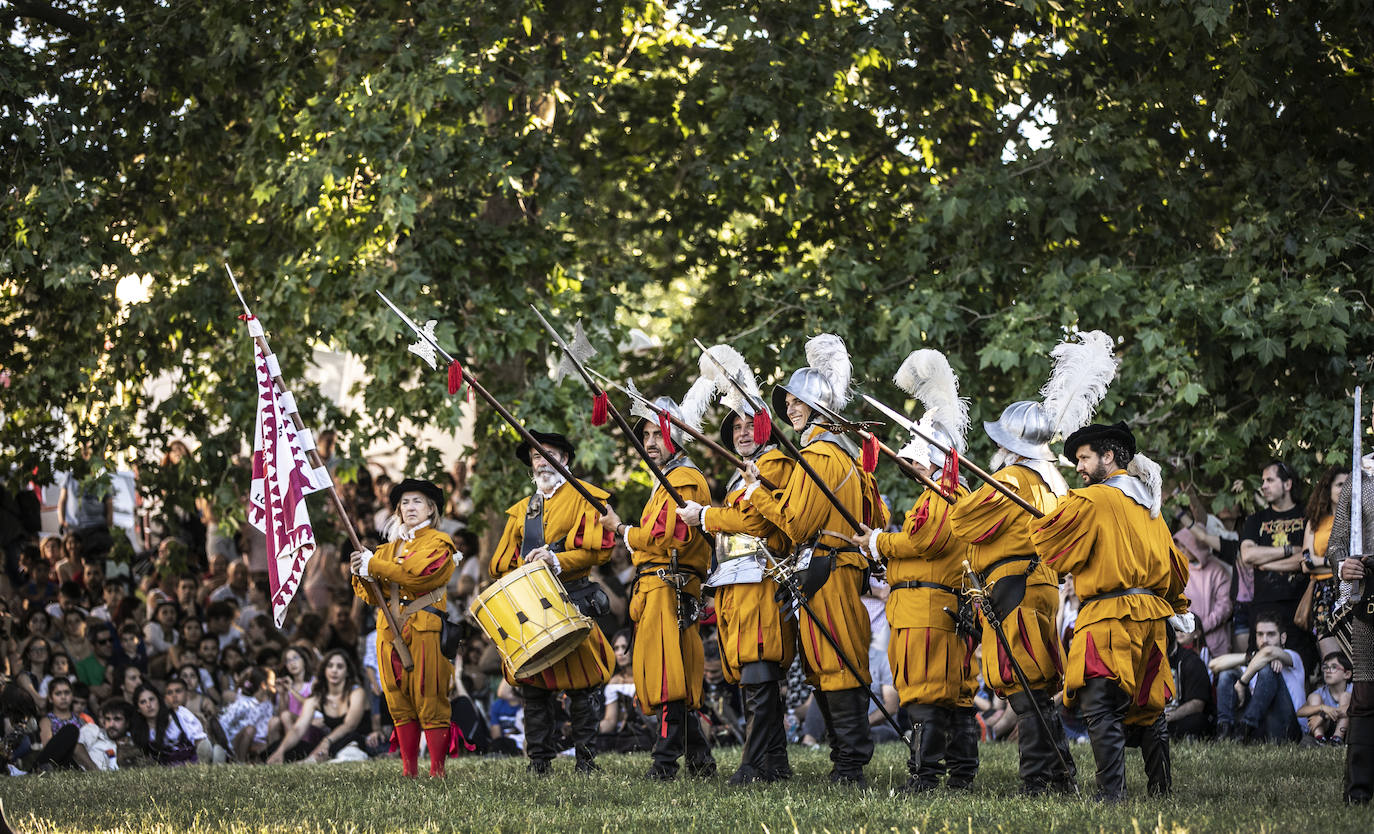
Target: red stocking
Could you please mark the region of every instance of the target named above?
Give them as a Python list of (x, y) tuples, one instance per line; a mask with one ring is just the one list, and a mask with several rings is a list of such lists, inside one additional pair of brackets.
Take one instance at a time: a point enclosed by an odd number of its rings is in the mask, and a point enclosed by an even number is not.
[(445, 774), (445, 765), (449, 750), (449, 728), (447, 726), (438, 728), (426, 728), (424, 732), (430, 759), (430, 776), (444, 778)]
[(399, 750), (402, 762), (404, 776), (411, 778), (417, 777), (420, 734), (420, 728), (418, 722), (413, 721), (395, 726), (399, 746)]

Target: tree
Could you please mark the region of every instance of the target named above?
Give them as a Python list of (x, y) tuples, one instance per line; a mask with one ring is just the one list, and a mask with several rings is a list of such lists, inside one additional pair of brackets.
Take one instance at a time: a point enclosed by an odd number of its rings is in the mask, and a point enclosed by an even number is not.
[[(14, 2), (0, 12), (13, 36), (3, 48), (4, 223), (0, 315), (14, 342), (0, 357), (9, 377), (0, 447), (16, 473), (73, 456), (61, 443), (63, 420), (96, 439), (100, 458), (183, 431), (205, 441), (199, 464), (226, 503), (236, 494), (230, 464), (251, 426), (250, 354), (220, 262), (239, 271), (291, 379), (299, 381), (309, 346), (322, 342), (368, 359), (367, 414), (331, 414), (315, 391), (298, 391), (306, 413), (361, 442), (395, 433), (401, 416), (454, 426), (460, 406), (401, 346), (399, 326), (372, 295), (380, 288), (421, 321), (431, 317), (470, 370), (533, 425), (573, 426), (581, 462), (597, 479), (622, 478), (623, 444), (583, 427), (587, 396), (544, 375), (547, 341), (525, 308), (533, 300), (566, 327), (580, 316), (605, 354), (632, 324), (663, 338), (663, 351), (621, 366), (654, 393), (682, 394), (696, 370), (691, 338), (731, 341), (773, 382), (801, 363), (804, 338), (825, 329), (846, 336), (862, 386), (894, 400), (886, 381), (909, 350), (931, 345), (947, 352), (981, 420), (1013, 400), (1032, 397), (1048, 373), (1048, 350), (1069, 328), (1103, 328), (1119, 337), (1122, 369), (1101, 416), (1131, 420), (1145, 450), (1167, 458), (1176, 477), (1214, 495), (1277, 452), (1305, 469), (1346, 458), (1347, 387), (1369, 378), (1374, 352), (1369, 299), (1372, 12), (1364, 4), (1300, 2), (1274, 7), (1198, 2), (977, 4), (950, 0), (874, 10), (865, 3), (534, 4), (383, 2), (351, 7), (297, 1), (260, 5), (211, 1), (190, 9), (135, 1), (116, 10)], [(504, 455), (482, 455), (476, 499), (503, 502), (518, 488)], [(113, 289), (124, 275), (152, 276), (149, 301), (121, 306)], [(169, 371), (179, 379), (174, 397), (152, 406), (141, 382)], [(511, 445), (512, 435), (481, 410), (479, 443)], [(913, 489), (885, 480), (900, 504)], [(986, 459), (990, 443), (977, 436), (971, 453)], [(435, 472), (432, 454), (413, 468)]]

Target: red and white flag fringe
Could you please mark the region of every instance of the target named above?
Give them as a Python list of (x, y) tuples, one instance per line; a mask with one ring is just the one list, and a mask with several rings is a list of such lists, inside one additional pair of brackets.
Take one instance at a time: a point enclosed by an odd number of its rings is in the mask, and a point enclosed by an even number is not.
[[(296, 593), (306, 564), (317, 548), (304, 497), (330, 487), (328, 469), (311, 467), (308, 452), (316, 447), (309, 429), (297, 430), (292, 416), (297, 411), (293, 396), (273, 380), (281, 375), (275, 354), (264, 352), (265, 339), (256, 342), (255, 360), (258, 400), (248, 513), (248, 521), (266, 535), (270, 586), (269, 591), (276, 626), (282, 626), (286, 608)], [(254, 317), (247, 317), (250, 335), (261, 338), (264, 334), (260, 322)]]

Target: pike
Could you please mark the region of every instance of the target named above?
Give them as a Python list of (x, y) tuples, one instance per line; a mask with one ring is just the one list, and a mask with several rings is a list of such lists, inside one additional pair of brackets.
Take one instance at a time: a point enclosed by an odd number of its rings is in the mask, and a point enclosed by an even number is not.
[[(887, 416), (903, 428), (948, 455), (952, 451), (926, 433), (917, 423), (867, 394), (862, 397), (872, 406)], [(1039, 519), (1044, 517), (1044, 513), (1037, 509), (976, 464), (961, 458), (960, 462), (986, 483), (1035, 518)]]
[[(684, 421), (679, 419), (668, 412), (662, 411), (673, 425), (690, 435), (728, 463), (738, 468), (744, 468), (746, 462), (741, 458)], [(589, 372), (604, 384), (627, 395), (648, 409), (655, 410), (654, 404), (631, 385), (626, 387), (589, 368)], [(768, 490), (775, 490), (779, 488), (760, 474), (760, 481)]]
[(643, 443), (623, 416), (607, 398), (605, 390), (598, 385), (579, 357), (558, 332), (534, 305), (529, 305), (545, 328), (555, 340), (562, 352), (579, 374), (583, 382), (596, 398), (606, 404), (607, 412), (635, 449), (654, 477), (670, 498), (679, 507), (685, 507), (687, 502), (671, 484), (659, 466), (650, 459)]
[[(1005, 657), (1023, 691), (1029, 694), (1032, 691), (1026, 674), (1012, 652), (1009, 641), (1004, 632), (1001, 612), (997, 611), (989, 592), (966, 558), (962, 564), (969, 587), (967, 593), (974, 606), (982, 613), (984, 619), (992, 629), (1001, 652)], [(1033, 697), (1029, 699), (1042, 730), (1047, 738), (1053, 739), (1055, 734), (1049, 721), (1042, 711), (1038, 702)], [(1066, 773), (1074, 773), (1074, 766), (1067, 760), (1057, 744), (1053, 747)], [(1074, 785), (1075, 794), (1078, 790), (1075, 780)]]
[[(433, 334), (433, 322), (429, 322), (423, 330), (378, 289), (377, 294), (398, 317), (423, 341), (410, 349), (429, 363), (432, 369), (436, 367), (433, 357), (435, 351), (452, 365), (456, 360), (438, 344)], [(488, 403), (499, 415), (534, 451), (543, 448), (523, 424), (517, 419), (469, 373), (461, 376), (480, 397)], [(580, 481), (563, 464), (553, 457), (544, 458), (601, 516), (606, 514), (606, 507), (586, 490)], [(421, 345), (427, 346), (428, 350), (415, 350)]]
[[(390, 606), (385, 603), (385, 596), (378, 581), (373, 576), (361, 579), (380, 603), (379, 607), (393, 635), (393, 651), (405, 670), (413, 670), (413, 659), (403, 638), (401, 626)], [(329, 475), (328, 491), (354, 551), (363, 551), (368, 549), (360, 540), (350, 515), (341, 497), (332, 473), (328, 471), (315, 448), (310, 448), (307, 452), (308, 462), (316, 469), (324, 469)], [(232, 271), (226, 262), (225, 267), (235, 292), (245, 311), (246, 320), (251, 324), (254, 317), (243, 296)], [(265, 336), (252, 336), (255, 342), (265, 355), (271, 353), (267, 346)], [(291, 418), (298, 433), (306, 428), (298, 413), (292, 411)], [(279, 374), (273, 381), (285, 390), (285, 384)]]

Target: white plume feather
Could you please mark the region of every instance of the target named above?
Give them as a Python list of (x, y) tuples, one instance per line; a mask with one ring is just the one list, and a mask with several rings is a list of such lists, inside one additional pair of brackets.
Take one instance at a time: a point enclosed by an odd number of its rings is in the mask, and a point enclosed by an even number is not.
[(1101, 330), (1077, 333), (1078, 342), (1071, 336), (1052, 350), (1053, 369), (1050, 379), (1041, 390), (1045, 408), (1055, 434), (1066, 436), (1091, 422), (1094, 412), (1105, 397), (1109, 386), (1115, 377), (1118, 361), (1113, 354), (1113, 338)]
[(1162, 471), (1160, 465), (1138, 452), (1133, 457), (1126, 470), (1127, 474), (1142, 481), (1150, 492), (1151, 496), (1150, 518), (1159, 518), (1162, 504)]
[(966, 448), (966, 437), (969, 424), (969, 406), (967, 400), (959, 397), (957, 379), (947, 359), (939, 350), (921, 349), (910, 353), (894, 377), (894, 383), (920, 402), (925, 410), (921, 422), (939, 423), (951, 434), (958, 450), (962, 453)]
[(852, 372), (852, 364), (846, 347), (843, 341), (838, 335), (825, 333), (811, 338), (806, 345), (806, 353), (808, 365), (821, 373), (830, 384), (835, 398), (834, 407), (838, 410), (844, 408), (852, 398), (850, 387)]
[(760, 390), (753, 372), (744, 359), (733, 347), (725, 344), (717, 344), (707, 349), (701, 358), (699, 364), (702, 377), (713, 380), (723, 405), (736, 413), (745, 414), (752, 413), (754, 409), (745, 405), (744, 399), (730, 379), (732, 379), (747, 391), (751, 396), (761, 398)]
[(717, 390), (717, 384), (715, 380), (702, 375), (691, 386), (680, 404), (683, 422), (699, 432), (701, 428), (702, 419), (706, 411), (715, 397)]

